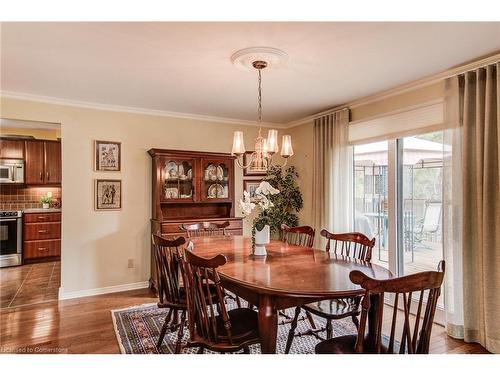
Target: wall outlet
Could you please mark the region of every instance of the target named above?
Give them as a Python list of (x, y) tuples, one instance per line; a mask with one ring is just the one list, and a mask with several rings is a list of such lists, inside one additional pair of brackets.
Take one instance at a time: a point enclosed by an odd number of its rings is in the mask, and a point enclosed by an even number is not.
[(128, 258), (128, 268), (134, 268), (134, 259), (130, 258), (129, 260)]

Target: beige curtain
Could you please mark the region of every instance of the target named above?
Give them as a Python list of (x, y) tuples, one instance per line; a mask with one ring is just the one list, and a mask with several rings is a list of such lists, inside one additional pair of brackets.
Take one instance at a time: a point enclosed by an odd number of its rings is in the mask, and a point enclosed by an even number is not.
[(313, 189), (313, 225), (316, 230), (316, 246), (324, 249), (324, 244), (319, 235), (321, 229), (326, 229), (332, 232), (344, 232), (352, 230), (353, 220), (352, 184), (353, 172), (352, 148), (348, 142), (349, 111), (347, 108), (314, 120), (314, 166)]
[(464, 324), (463, 311), (464, 307), (463, 292), (463, 257), (462, 246), (463, 207), (462, 203), (463, 199), (462, 186), (463, 181), (462, 170), (462, 130), (459, 119), (459, 92), (457, 76), (446, 80), (445, 84), (446, 94), (444, 105), (445, 113), (445, 124), (443, 144), (443, 209), (442, 228), (444, 258), (446, 262), (446, 268), (444, 288), (446, 326), (448, 335), (460, 339), (464, 339)]
[(463, 74), (459, 79), (459, 87), (460, 121), (462, 125), (463, 201), (463, 265), (464, 299), (464, 337), (466, 341), (479, 342), (490, 351), (500, 354), (500, 131), (499, 127), (500, 121), (500, 63)]

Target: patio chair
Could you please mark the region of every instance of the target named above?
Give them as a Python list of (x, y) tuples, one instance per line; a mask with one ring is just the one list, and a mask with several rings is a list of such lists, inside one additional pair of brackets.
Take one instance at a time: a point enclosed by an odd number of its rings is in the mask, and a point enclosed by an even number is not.
[(424, 217), (417, 222), (412, 235), (413, 243), (411, 247), (412, 252), (414, 248), (419, 247), (430, 249), (430, 247), (422, 243), (425, 236), (430, 234), (434, 234), (438, 232), (441, 226), (442, 204), (441, 202), (427, 202), (425, 208)]

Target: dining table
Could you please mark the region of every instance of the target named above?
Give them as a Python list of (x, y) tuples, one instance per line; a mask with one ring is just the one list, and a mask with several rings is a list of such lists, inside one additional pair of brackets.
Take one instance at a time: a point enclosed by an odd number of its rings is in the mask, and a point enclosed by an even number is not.
[[(217, 269), (223, 287), (258, 308), (258, 321), (262, 353), (275, 353), (278, 327), (278, 312), (281, 310), (327, 299), (356, 297), (364, 294), (364, 290), (350, 281), (349, 273), (354, 270), (358, 270), (372, 278), (381, 279), (388, 279), (393, 277), (392, 273), (381, 266), (317, 249), (293, 245), (275, 239), (266, 245), (267, 255), (257, 256), (252, 254), (252, 239), (245, 236), (232, 235), (224, 236), (191, 238), (195, 255), (210, 259), (222, 253), (228, 261)], [(375, 337), (374, 327), (382, 316), (376, 312), (383, 302), (379, 295), (371, 295), (368, 322), (368, 340)]]

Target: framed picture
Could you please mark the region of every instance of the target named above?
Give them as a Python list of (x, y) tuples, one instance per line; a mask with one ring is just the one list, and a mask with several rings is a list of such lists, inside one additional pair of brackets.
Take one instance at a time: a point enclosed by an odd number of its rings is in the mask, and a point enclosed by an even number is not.
[(94, 160), (95, 158), (94, 167), (94, 171), (121, 171), (121, 143), (108, 141), (95, 140), (94, 145)]
[[(249, 167), (243, 170), (244, 177), (245, 176), (264, 176), (268, 173), (266, 171), (258, 170), (255, 169), (254, 163), (252, 163)], [(243, 156), (243, 161), (244, 165), (248, 165), (251, 159), (251, 155), (253, 154), (253, 151), (247, 151)]]
[(94, 202), (94, 206), (95, 210), (121, 210), (122, 206), (122, 181), (120, 180), (96, 179), (95, 182)]
[(243, 185), (244, 191), (247, 191), (250, 195), (250, 197), (251, 201), (254, 197), (255, 199), (255, 192), (258, 186), (260, 185), (261, 181), (259, 180), (244, 180), (244, 187)]

